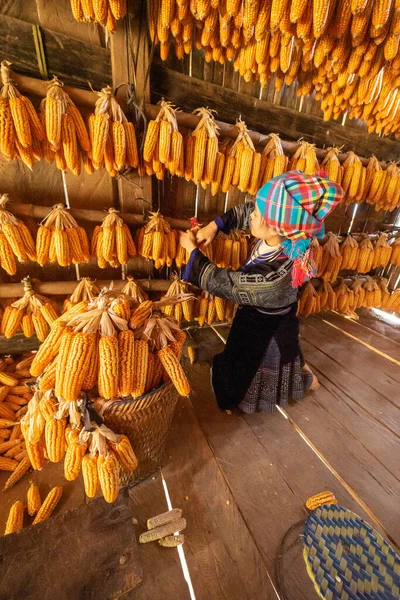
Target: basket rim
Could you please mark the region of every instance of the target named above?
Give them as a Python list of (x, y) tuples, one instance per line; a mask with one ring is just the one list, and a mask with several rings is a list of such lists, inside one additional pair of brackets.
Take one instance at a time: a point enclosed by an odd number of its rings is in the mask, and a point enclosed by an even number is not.
[(134, 404), (149, 398), (157, 394), (168, 391), (173, 385), (171, 381), (164, 383), (160, 386), (141, 396), (134, 398), (132, 396), (128, 396), (125, 398), (118, 399), (113, 401), (112, 403), (108, 405), (106, 411), (116, 407), (128, 404)]

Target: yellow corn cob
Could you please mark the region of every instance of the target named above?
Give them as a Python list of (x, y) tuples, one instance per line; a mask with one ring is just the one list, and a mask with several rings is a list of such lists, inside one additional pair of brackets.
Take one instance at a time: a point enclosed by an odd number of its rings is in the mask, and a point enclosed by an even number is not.
[(151, 387), (152, 382), (154, 373), (155, 355), (151, 352), (149, 352), (148, 359), (147, 373), (146, 377), (145, 392), (146, 393), (150, 392), (152, 388)]
[(22, 237), (18, 226), (11, 223), (7, 223), (2, 225), (2, 230), (12, 250), (19, 261), (23, 263), (27, 261), (27, 255)]
[(0, 150), (5, 156), (5, 157), (10, 159), (14, 157), (15, 151), (15, 131), (8, 98), (0, 98)]
[(139, 328), (147, 320), (150, 315), (153, 308), (153, 302), (149, 300), (146, 300), (139, 305), (133, 312), (130, 319), (129, 324), (130, 328), (134, 330)]
[(54, 321), (58, 318), (58, 316), (53, 304), (49, 302), (46, 302), (45, 304), (41, 306), (40, 310), (43, 316), (49, 325), (51, 326)]
[(129, 439), (124, 435), (120, 435), (117, 444), (113, 445), (114, 451), (118, 460), (124, 469), (129, 472), (132, 472), (136, 470), (138, 466), (138, 461), (136, 456), (133, 450)]
[(82, 460), (87, 448), (87, 443), (79, 443), (79, 430), (75, 429), (70, 431), (67, 437), (67, 448), (64, 461), (64, 476), (69, 482), (74, 480), (78, 477), (81, 468)]
[(5, 483), (4, 490), (11, 488), (18, 481), (26, 474), (31, 467), (31, 462), (28, 456), (23, 458), (16, 468), (12, 473)]
[(41, 312), (38, 310), (32, 313), (32, 317), (33, 323), (37, 337), (38, 337), (39, 341), (44, 342), (49, 333), (50, 329), (48, 324)]
[(217, 318), (217, 320), (223, 321), (224, 320), (225, 310), (225, 304), (224, 299), (219, 297), (215, 297), (214, 302), (215, 300), (215, 307)]
[(126, 161), (127, 165), (133, 168), (137, 168), (139, 164), (139, 158), (137, 144), (135, 129), (133, 123), (127, 121), (123, 123), (124, 131), (125, 129), (126, 147)]
[(16, 272), (16, 265), (15, 256), (10, 245), (5, 236), (1, 231), (0, 234), (0, 262), (3, 269), (10, 275), (14, 275)]
[(170, 378), (179, 394), (186, 397), (190, 391), (190, 386), (182, 367), (170, 346), (166, 346), (157, 352), (157, 353), (165, 370)]
[(135, 340), (135, 350), (134, 348), (136, 366), (134, 376), (134, 381), (132, 393), (132, 397), (139, 397), (144, 394), (145, 390), (147, 375), (148, 360), (149, 350), (147, 342), (144, 340)]
[(172, 131), (172, 126), (170, 122), (164, 120), (160, 122), (159, 135), (159, 159), (162, 164), (167, 164), (169, 160), (170, 156), (171, 145)]
[(150, 162), (153, 157), (159, 137), (160, 123), (152, 119), (148, 124), (143, 152), (143, 157), (146, 162)]
[(52, 234), (54, 241), (56, 255), (58, 264), (61, 266), (67, 266), (71, 263), (71, 259), (68, 238), (67, 232), (59, 230), (54, 230)]
[(108, 8), (108, 4), (107, 0), (93, 0), (93, 7), (95, 16), (95, 20), (102, 25), (105, 26), (107, 22)]
[(198, 130), (195, 135), (194, 154), (193, 180), (196, 185), (199, 184), (202, 178), (205, 164), (207, 143), (207, 133), (205, 128)]
[(18, 384), (18, 379), (15, 378), (11, 373), (7, 373), (3, 371), (0, 371), (0, 383), (6, 386), (11, 387), (12, 387)]
[(218, 150), (218, 141), (216, 137), (211, 137), (207, 139), (206, 157), (204, 171), (204, 179), (208, 184), (213, 180), (216, 167), (216, 161)]
[(39, 510), (41, 506), (41, 501), (40, 492), (38, 486), (32, 483), (29, 488), (27, 494), (27, 510), (30, 517), (35, 516)]
[(58, 503), (61, 498), (63, 491), (62, 487), (56, 486), (49, 492), (39, 510), (32, 524), (36, 525), (44, 521), (49, 518), (55, 509)]
[(90, 498), (95, 498), (99, 485), (99, 480), (98, 475), (97, 464), (98, 456), (91, 457), (86, 453), (82, 460), (82, 471), (85, 491), (86, 495)]
[(118, 395), (123, 397), (131, 394), (133, 390), (134, 384), (135, 354), (135, 350), (134, 335), (132, 331), (128, 330), (119, 333), (118, 339), (119, 349), (119, 362), (120, 360), (118, 391)]
[(118, 496), (119, 490), (119, 476), (118, 461), (113, 451), (109, 453), (106, 457), (102, 456), (98, 456), (97, 464), (98, 476), (101, 489), (105, 500), (110, 503), (114, 502)]
[(32, 142), (32, 137), (27, 108), (21, 96), (19, 97), (14, 97), (9, 99), (9, 104), (14, 125), (16, 135), (19, 142), (24, 148), (31, 146)]
[(23, 316), (21, 325), (24, 336), (28, 338), (32, 337), (34, 333), (34, 329), (32, 317), (32, 313), (28, 313)]
[(15, 334), (19, 328), (22, 321), (23, 315), (23, 311), (11, 306), (6, 308), (10, 308), (4, 312), (2, 323), (2, 329), (4, 336), (8, 339), (12, 338)]
[(127, 9), (127, 5), (126, 0), (109, 0), (109, 6), (112, 13), (115, 19), (118, 20), (122, 18), (126, 15)]
[(77, 138), (74, 123), (70, 115), (66, 114), (62, 114), (61, 138), (62, 136), (63, 149), (65, 160), (68, 167), (72, 170), (76, 169), (80, 163), (80, 159), (78, 152)]
[(24, 508), (23, 502), (18, 500), (12, 505), (8, 516), (5, 530), (4, 535), (7, 535), (19, 531), (23, 528), (23, 524)]
[(36, 377), (42, 374), (44, 370), (54, 358), (57, 354), (60, 347), (62, 335), (65, 331), (65, 322), (59, 321), (53, 325), (48, 336), (45, 341), (40, 347), (32, 362), (30, 369), (31, 374)]
[(231, 185), (234, 173), (235, 172), (236, 160), (234, 156), (229, 156), (225, 163), (225, 167), (221, 187), (222, 192), (227, 193)]
[(195, 136), (189, 135), (187, 138), (186, 142), (185, 165), (185, 178), (187, 182), (193, 179), (194, 171), (193, 172), (194, 166), (194, 161), (195, 141)]
[(54, 418), (45, 422), (45, 437), (46, 453), (50, 461), (55, 463), (60, 461), (64, 458), (65, 452), (65, 438), (64, 440), (66, 425), (66, 418), (58, 419)]
[(115, 121), (112, 124), (112, 137), (114, 153), (114, 158), (117, 170), (121, 170), (124, 166), (126, 161), (126, 138), (124, 126), (121, 122)]
[(118, 339), (114, 336), (101, 336), (99, 344), (99, 371), (98, 382), (99, 392), (101, 396), (107, 399), (110, 399), (117, 396), (118, 388), (119, 366)]

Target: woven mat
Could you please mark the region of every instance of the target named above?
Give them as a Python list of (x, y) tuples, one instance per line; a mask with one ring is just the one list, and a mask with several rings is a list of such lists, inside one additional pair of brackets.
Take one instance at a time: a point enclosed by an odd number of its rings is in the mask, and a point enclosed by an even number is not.
[(400, 558), (380, 534), (354, 513), (338, 505), (324, 505), (315, 509), (307, 518), (304, 533), (304, 549), (303, 553), (309, 575), (319, 596), (329, 600), (400, 600)]

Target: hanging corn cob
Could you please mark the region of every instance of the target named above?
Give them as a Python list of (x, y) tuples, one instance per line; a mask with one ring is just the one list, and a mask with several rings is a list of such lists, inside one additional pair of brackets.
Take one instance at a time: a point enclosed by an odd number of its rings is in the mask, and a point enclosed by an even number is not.
[(375, 255), (373, 246), (367, 235), (363, 239), (360, 243), (359, 248), (359, 252), (356, 269), (361, 274), (367, 273), (371, 271), (374, 260)]
[(326, 170), (328, 179), (336, 183), (341, 184), (342, 179), (344, 170), (340, 163), (338, 157), (341, 149), (334, 147), (331, 148), (328, 148), (327, 154), (325, 156), (321, 164), (322, 167)]
[(141, 229), (141, 233), (143, 241), (141, 244), (141, 255), (148, 260), (154, 260), (155, 268), (159, 269), (166, 265), (170, 267), (177, 255), (178, 247), (177, 231), (171, 229), (170, 225), (158, 211), (156, 212), (150, 212), (150, 218), (148, 224)]
[(351, 291), (353, 292), (353, 300), (351, 304), (349, 304), (349, 309), (352, 313), (358, 308), (365, 306), (365, 290), (361, 281), (356, 279), (351, 287)]
[(143, 152), (143, 157), (148, 170), (156, 174), (157, 179), (163, 180), (166, 168), (173, 175), (184, 176), (184, 147), (182, 134), (179, 132), (176, 117), (177, 108), (171, 103), (163, 100), (158, 103), (161, 108), (155, 120), (150, 121), (147, 128)]
[(332, 311), (337, 309), (337, 302), (336, 295), (330, 283), (323, 280), (318, 288), (317, 293), (320, 299), (320, 307), (319, 305), (321, 311), (328, 310)]
[(5, 309), (1, 324), (1, 330), (7, 339), (12, 338), (20, 328), (26, 337), (32, 337), (35, 332), (39, 340), (43, 342), (48, 335), (51, 324), (58, 318), (58, 307), (54, 302), (43, 296), (36, 293), (33, 288), (31, 280), (27, 277), (22, 282), (24, 286), (24, 294), (22, 298), (14, 302)]
[(129, 168), (139, 168), (139, 158), (134, 124), (128, 120), (116, 99), (111, 88), (107, 86), (97, 93), (99, 97), (95, 105), (95, 112), (89, 116), (89, 130), (91, 146), (90, 156), (94, 169), (98, 170), (105, 167), (110, 176), (114, 177), (119, 173)]
[(228, 235), (222, 232), (218, 232), (213, 241), (212, 246), (212, 258), (209, 259), (221, 268), (230, 268), (237, 271), (246, 260), (249, 253), (248, 240), (248, 236), (244, 231), (238, 230), (231, 230)]
[(381, 289), (376, 281), (369, 277), (367, 277), (367, 280), (364, 285), (365, 293), (365, 298), (364, 305), (368, 308), (376, 308), (380, 307), (382, 299), (382, 293)]
[(43, 156), (50, 162), (55, 161), (57, 168), (65, 171), (68, 167), (74, 174), (79, 175), (81, 171), (81, 158), (90, 151), (91, 147), (89, 136), (82, 115), (63, 88), (63, 83), (55, 76), (49, 83), (46, 98), (42, 101), (40, 106), (41, 112), (40, 117), (45, 128), (46, 138), (43, 142)]
[(80, 227), (72, 216), (62, 204), (57, 204), (51, 210), (48, 215), (43, 221), (39, 228), (36, 241), (36, 248), (37, 262), (42, 266), (50, 262), (56, 262), (61, 266), (68, 266), (71, 264), (77, 264), (89, 261), (89, 245), (85, 229)]
[(322, 277), (324, 281), (335, 282), (338, 274), (341, 267), (342, 259), (337, 238), (335, 234), (331, 233), (327, 233), (328, 238), (323, 248), (322, 260), (316, 276)]
[(382, 309), (387, 309), (390, 302), (391, 296), (391, 295), (388, 288), (388, 279), (384, 278), (380, 278), (378, 282), (379, 288), (380, 286), (381, 296), (381, 303), (380, 305)]
[(63, 304), (63, 313), (69, 310), (78, 304), (82, 302), (90, 302), (98, 295), (100, 290), (90, 278), (86, 277), (82, 277), (80, 280), (71, 296), (66, 299)]
[(354, 305), (354, 292), (350, 289), (348, 287), (343, 281), (334, 291), (335, 291), (337, 303), (337, 309), (338, 311), (346, 314), (350, 311), (350, 307)]
[(136, 247), (128, 226), (123, 221), (116, 209), (110, 208), (107, 215), (104, 219), (101, 226), (96, 226), (92, 240), (92, 246), (91, 251), (93, 255), (97, 256), (98, 266), (105, 269), (108, 265), (118, 269), (121, 265), (126, 265), (129, 258), (136, 255)]
[[(163, 306), (162, 309), (163, 313), (169, 316), (174, 316), (179, 326), (180, 326), (183, 317), (188, 322), (193, 321), (194, 311), (194, 300), (192, 299), (177, 303)], [(188, 293), (188, 284), (178, 279), (178, 275), (175, 275), (171, 284), (165, 295), (161, 298), (165, 300), (170, 297), (174, 298), (177, 296)]]
[(23, 222), (5, 208), (9, 199), (8, 194), (2, 194), (0, 198), (0, 266), (10, 275), (16, 274), (17, 262), (25, 263), (29, 260), (36, 261), (37, 257), (35, 247), (35, 243), (29, 230)]
[[(261, 157), (261, 161), (259, 177), (257, 185), (258, 190), (261, 187), (271, 179), (288, 171), (288, 157), (284, 155), (281, 141), (278, 135), (271, 133), (269, 136), (269, 140), (264, 149)], [(251, 190), (253, 192), (255, 188)]]
[(237, 305), (230, 300), (227, 300), (213, 296), (207, 292), (203, 291), (201, 295), (200, 295), (196, 304), (195, 319), (201, 327), (206, 323), (210, 325), (217, 321), (232, 321), (236, 313)]
[(321, 304), (320, 297), (311, 281), (310, 281), (305, 284), (302, 290), (299, 302), (299, 306), (298, 310), (305, 318), (313, 314), (320, 312), (321, 308)]
[(93, 23), (106, 27), (110, 33), (114, 33), (117, 21), (125, 16), (127, 11), (127, 4), (126, 0), (70, 0), (72, 13), (75, 20), (82, 22)]
[(391, 246), (392, 247), (392, 251), (390, 259), (390, 263), (395, 266), (400, 266), (400, 237), (397, 237)]
[(391, 256), (392, 252), (392, 247), (388, 244), (387, 234), (381, 233), (379, 237), (374, 246), (374, 258), (372, 264), (372, 269), (379, 267), (386, 267), (390, 261)]
[(354, 238), (350, 235), (348, 235), (340, 246), (340, 252), (342, 257), (341, 270), (346, 270), (344, 269), (352, 270), (356, 270), (358, 262), (359, 252), (358, 244)]
[[(348, 204), (354, 202), (358, 196), (363, 196), (365, 181), (365, 177), (362, 177), (362, 173), (364, 168), (360, 160), (353, 152), (349, 152), (346, 159), (343, 164), (343, 168), (344, 170), (341, 184), (344, 194), (341, 202), (344, 204)], [(360, 184), (362, 188), (360, 191)]]
[(35, 108), (29, 99), (18, 91), (11, 78), (10, 67), (11, 63), (7, 61), (2, 61), (0, 71), (1, 75), (2, 87), (0, 99), (0, 151), (7, 160), (12, 160), (19, 157), (31, 170), (35, 159), (42, 159), (41, 148), (41, 143), (44, 139), (45, 135), (43, 127)]
[(299, 147), (294, 154), (290, 162), (290, 170), (299, 170), (303, 172), (311, 175), (315, 175), (319, 170), (319, 165), (316, 156), (315, 149), (315, 145), (309, 143), (305, 141), (299, 140)]

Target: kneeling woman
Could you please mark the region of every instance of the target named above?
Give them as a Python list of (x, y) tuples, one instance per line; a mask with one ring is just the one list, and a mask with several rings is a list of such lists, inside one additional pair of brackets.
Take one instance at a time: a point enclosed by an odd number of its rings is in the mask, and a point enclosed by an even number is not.
[[(212, 371), (212, 384), (219, 407), (226, 410), (237, 406), (246, 413), (262, 410), (272, 412), (276, 405), (285, 406), (289, 399), (300, 400), (308, 390), (316, 387), (318, 382), (304, 361), (299, 342), (297, 311), (298, 287), (315, 274), (314, 265), (309, 247), (312, 237), (324, 235), (324, 220), (341, 199), (343, 192), (340, 186), (322, 177), (306, 175), (299, 171), (292, 171), (271, 180), (258, 191), (255, 204), (249, 203), (235, 207), (197, 232), (197, 236), (192, 232), (181, 233), (181, 245), (191, 254), (182, 278), (216, 296), (232, 300), (239, 305), (224, 351), (214, 357)], [(219, 230), (228, 233), (232, 228), (249, 229), (257, 240), (246, 262), (236, 271), (216, 267), (196, 246), (210, 244)]]

